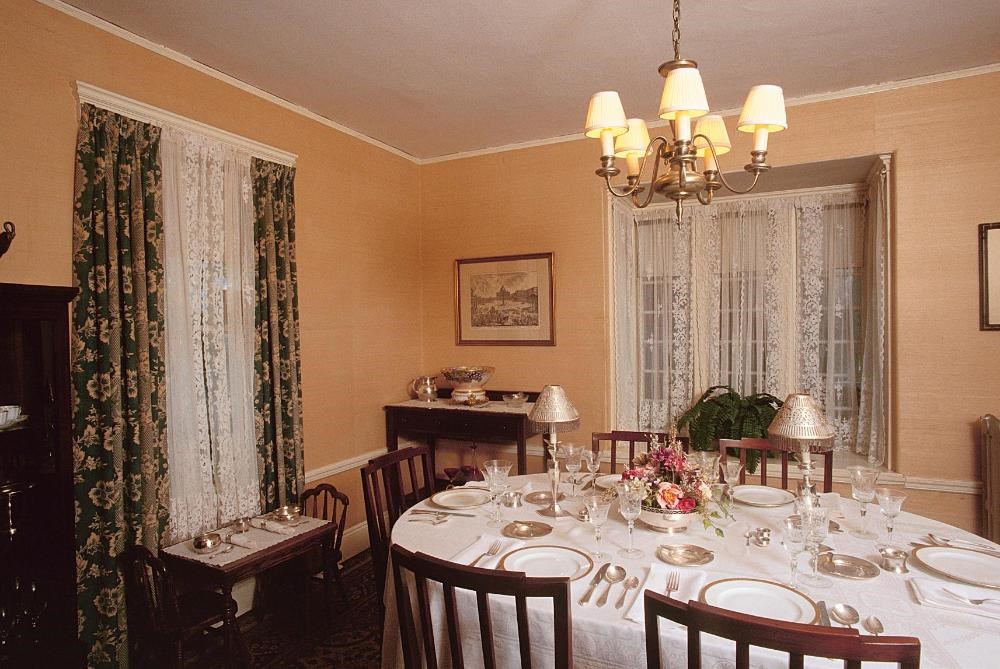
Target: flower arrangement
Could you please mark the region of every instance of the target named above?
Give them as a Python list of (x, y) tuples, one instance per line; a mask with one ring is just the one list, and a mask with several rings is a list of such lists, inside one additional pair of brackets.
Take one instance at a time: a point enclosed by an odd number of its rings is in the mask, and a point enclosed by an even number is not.
[(699, 467), (689, 460), (676, 436), (676, 428), (672, 428), (664, 445), (656, 434), (649, 434), (650, 442), (647, 452), (637, 454), (631, 463), (631, 467), (623, 472), (622, 479), (644, 487), (643, 507), (681, 514), (697, 513), (701, 515), (705, 528), (714, 527), (716, 534), (723, 536), (722, 530), (715, 526), (711, 519), (721, 517), (718, 511), (709, 511), (708, 504), (712, 499), (712, 488), (702, 476)]

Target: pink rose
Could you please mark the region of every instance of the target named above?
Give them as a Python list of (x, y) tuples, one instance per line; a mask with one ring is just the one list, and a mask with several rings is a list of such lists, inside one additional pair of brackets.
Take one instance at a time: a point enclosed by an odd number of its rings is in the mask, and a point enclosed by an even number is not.
[(660, 507), (666, 509), (676, 509), (679, 501), (683, 492), (679, 487), (672, 483), (662, 482), (659, 485), (656, 495), (656, 500)]
[(696, 500), (691, 497), (685, 497), (678, 500), (677, 508), (684, 513), (688, 513), (694, 510), (697, 505)]

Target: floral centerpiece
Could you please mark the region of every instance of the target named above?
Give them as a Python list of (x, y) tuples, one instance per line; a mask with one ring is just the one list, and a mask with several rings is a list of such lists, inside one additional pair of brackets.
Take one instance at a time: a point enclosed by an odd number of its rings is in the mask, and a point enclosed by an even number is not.
[(694, 514), (700, 514), (705, 528), (713, 527), (719, 536), (723, 536), (723, 531), (714, 525), (713, 518), (720, 518), (719, 511), (709, 511), (708, 504), (712, 499), (712, 488), (702, 476), (699, 466), (689, 460), (676, 436), (676, 429), (672, 427), (666, 444), (662, 443), (657, 435), (651, 434), (648, 452), (635, 455), (629, 469), (623, 472), (622, 480), (640, 483), (645, 494), (642, 503), (641, 520), (654, 529), (669, 532), (685, 531)]

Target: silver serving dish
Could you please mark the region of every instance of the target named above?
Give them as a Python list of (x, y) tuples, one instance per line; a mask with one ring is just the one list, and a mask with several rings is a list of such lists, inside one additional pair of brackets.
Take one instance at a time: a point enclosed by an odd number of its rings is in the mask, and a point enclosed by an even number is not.
[(250, 517), (245, 517), (234, 520), (230, 526), (231, 533), (238, 534), (248, 532), (252, 526)]
[(700, 546), (689, 544), (676, 544), (672, 545), (662, 545), (658, 546), (655, 552), (656, 556), (662, 561), (675, 566), (699, 566), (707, 564), (714, 560), (714, 553), (711, 551)]
[(523, 406), (527, 400), (527, 394), (522, 392), (518, 392), (510, 394), (503, 394), (502, 398), (505, 404), (510, 407), (517, 408)]
[(521, 539), (527, 539), (541, 537), (547, 535), (552, 532), (552, 526), (546, 523), (538, 521), (521, 521), (515, 520), (505, 526), (502, 530), (502, 534), (507, 537)]
[(817, 570), (823, 573), (844, 578), (859, 580), (865, 580), (873, 578), (879, 575), (879, 569), (877, 565), (865, 559), (847, 555), (834, 553), (821, 553), (817, 559)]
[(301, 512), (299, 507), (294, 505), (288, 505), (279, 507), (273, 511), (272, 510), (271, 517), (275, 520), (281, 522), (293, 522), (298, 520), (301, 516)]
[(192, 548), (196, 553), (203, 554), (211, 553), (217, 550), (222, 545), (223, 540), (220, 534), (215, 532), (200, 534), (192, 539)]

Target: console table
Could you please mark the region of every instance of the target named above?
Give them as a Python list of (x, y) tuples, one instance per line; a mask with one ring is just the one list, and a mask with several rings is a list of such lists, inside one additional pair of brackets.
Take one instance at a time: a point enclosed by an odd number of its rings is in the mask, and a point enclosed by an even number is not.
[(517, 474), (525, 474), (527, 466), (526, 442), (529, 437), (543, 432), (533, 429), (528, 416), (539, 393), (528, 393), (529, 402), (518, 408), (508, 407), (500, 400), (500, 396), (509, 391), (486, 391), (491, 403), (482, 407), (472, 407), (450, 403), (448, 396), (450, 390), (440, 390), (441, 397), (435, 402), (425, 402), (413, 400), (384, 406), (386, 421), (386, 446), (389, 451), (397, 450), (399, 433), (420, 435), (425, 438), (430, 448), (433, 471), (437, 474), (434, 455), (437, 439), (446, 438), (459, 440), (496, 442), (515, 441), (517, 445)]

